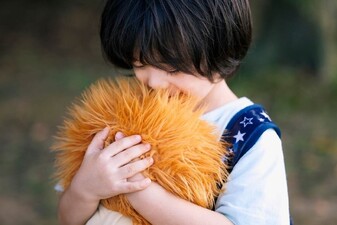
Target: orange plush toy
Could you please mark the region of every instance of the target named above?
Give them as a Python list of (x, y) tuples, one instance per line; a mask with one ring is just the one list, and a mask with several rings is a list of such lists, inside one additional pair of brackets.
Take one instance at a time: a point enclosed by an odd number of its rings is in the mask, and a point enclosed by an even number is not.
[[(158, 183), (167, 190), (175, 195), (206, 208), (213, 208), (214, 199), (219, 193), (218, 184), (222, 184), (227, 178), (226, 166), (221, 160), (226, 153), (224, 144), (218, 140), (219, 135), (213, 126), (200, 119), (203, 109), (197, 109), (197, 100), (183, 94), (171, 96), (164, 90), (151, 90), (132, 78), (118, 78), (114, 80), (102, 80), (91, 86), (83, 95), (81, 101), (73, 105), (70, 111), (70, 116), (65, 121), (59, 132), (54, 148), (56, 152), (56, 176), (65, 190), (68, 187), (73, 177), (81, 165), (85, 152), (94, 135), (108, 125), (111, 130), (106, 145), (112, 142), (116, 132), (120, 131), (126, 135), (141, 134), (143, 142), (151, 144), (151, 151), (146, 155), (152, 155), (154, 163), (144, 174), (153, 181)], [(108, 209), (119, 212), (131, 218), (134, 224), (149, 224), (143, 217), (134, 210), (124, 195), (119, 195), (108, 199), (101, 200), (101, 204)]]

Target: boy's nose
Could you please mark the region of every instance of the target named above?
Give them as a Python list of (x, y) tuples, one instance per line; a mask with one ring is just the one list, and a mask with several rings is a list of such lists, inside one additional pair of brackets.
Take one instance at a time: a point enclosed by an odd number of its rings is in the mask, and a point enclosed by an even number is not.
[(167, 83), (162, 79), (161, 79), (160, 75), (156, 74), (152, 75), (150, 75), (148, 80), (147, 85), (151, 88), (156, 90), (157, 89), (163, 89), (167, 88)]
[(168, 82), (166, 81), (167, 73), (168, 72), (159, 69), (150, 67), (146, 67), (146, 68), (139, 69), (141, 70), (136, 69), (135, 72), (137, 79), (141, 81), (143, 83), (153, 89), (166, 89), (168, 86)]

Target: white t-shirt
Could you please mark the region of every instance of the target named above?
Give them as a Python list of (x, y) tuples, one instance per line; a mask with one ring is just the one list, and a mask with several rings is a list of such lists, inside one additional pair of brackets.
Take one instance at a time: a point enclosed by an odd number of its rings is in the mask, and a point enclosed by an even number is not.
[[(256, 143), (237, 163), (230, 174), (229, 179), (225, 186), (226, 190), (217, 200), (215, 210), (224, 215), (236, 225), (289, 225), (289, 214), (288, 195), (286, 178), (283, 154), (281, 140), (273, 129), (267, 129), (261, 136)], [(246, 107), (253, 104), (248, 98), (241, 98), (214, 110), (203, 115), (202, 119), (214, 124), (218, 127), (220, 136), (231, 119), (237, 112)]]

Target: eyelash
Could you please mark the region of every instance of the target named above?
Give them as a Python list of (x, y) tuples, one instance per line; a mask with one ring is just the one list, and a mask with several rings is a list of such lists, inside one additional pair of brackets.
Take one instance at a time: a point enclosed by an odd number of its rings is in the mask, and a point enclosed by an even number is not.
[(133, 65), (134, 68), (136, 68), (140, 69), (145, 67), (145, 65)]
[(179, 73), (179, 70), (172, 70), (170, 71), (166, 71), (171, 75), (173, 75)]
[[(171, 75), (172, 75), (176, 74), (180, 72), (179, 70), (170, 70), (166, 72)], [(147, 65), (133, 65), (134, 68), (141, 69), (145, 67)]]

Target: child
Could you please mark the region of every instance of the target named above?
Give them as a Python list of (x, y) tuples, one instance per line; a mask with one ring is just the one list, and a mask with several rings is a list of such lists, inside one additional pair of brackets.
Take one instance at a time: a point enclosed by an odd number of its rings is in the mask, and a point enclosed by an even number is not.
[[(133, 69), (135, 76), (142, 82), (154, 89), (168, 89), (172, 95), (180, 91), (194, 95), (200, 99), (200, 106), (207, 106), (207, 111), (202, 118), (219, 127), (219, 138), (230, 120), (238, 111), (253, 104), (248, 98), (236, 96), (226, 84), (226, 79), (234, 74), (249, 47), (251, 40), (251, 18), (248, 0), (143, 0), (108, 0), (102, 15), (101, 36), (102, 46), (107, 58), (116, 66), (127, 69)], [(101, 148), (109, 130), (105, 129), (96, 135), (88, 148), (82, 164), (68, 189), (64, 191), (60, 199), (59, 210), (59, 217), (62, 224), (84, 224), (96, 211), (100, 200), (124, 193), (134, 208), (153, 225), (177, 224), (216, 224), (242, 224), (267, 225), (289, 224), (289, 213), (287, 187), (281, 142), (274, 129), (268, 129), (238, 162), (233, 169), (226, 185), (226, 192), (218, 197), (214, 211), (203, 208), (172, 195), (156, 183), (140, 174), (154, 162), (151, 158), (134, 161), (139, 156), (150, 149), (149, 145), (141, 144), (141, 138), (137, 135), (126, 137), (121, 133), (116, 133), (116, 141), (106, 148)], [(241, 134), (237, 141), (241, 140), (245, 137)]]

